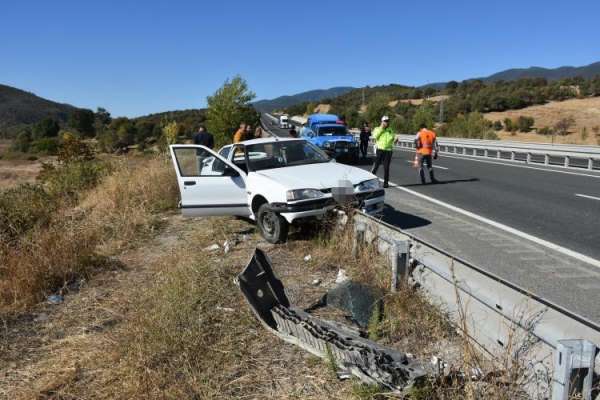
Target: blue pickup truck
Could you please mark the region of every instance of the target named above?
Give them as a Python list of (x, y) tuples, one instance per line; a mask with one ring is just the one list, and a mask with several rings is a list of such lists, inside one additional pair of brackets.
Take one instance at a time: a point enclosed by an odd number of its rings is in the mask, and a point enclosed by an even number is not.
[(336, 160), (353, 162), (357, 163), (359, 159), (359, 145), (356, 139), (348, 131), (345, 125), (341, 123), (338, 116), (333, 114), (313, 114), (308, 117), (307, 123), (307, 127), (300, 132), (302, 137), (319, 147)]

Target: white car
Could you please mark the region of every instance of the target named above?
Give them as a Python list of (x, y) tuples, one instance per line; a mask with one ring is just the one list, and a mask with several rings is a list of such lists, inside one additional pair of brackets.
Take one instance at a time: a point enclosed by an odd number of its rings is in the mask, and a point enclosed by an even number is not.
[(282, 138), (266, 138), (250, 140), (223, 147), (216, 153), (206, 147), (197, 145), (171, 145), (170, 150), (180, 188), (182, 212), (184, 216), (231, 215), (251, 218), (256, 222), (264, 238), (272, 244), (286, 241), (289, 224), (301, 219), (321, 217), (341, 203), (349, 202), (369, 214), (379, 214), (383, 208), (385, 194), (377, 177), (364, 170), (335, 162), (316, 146), (302, 139)]

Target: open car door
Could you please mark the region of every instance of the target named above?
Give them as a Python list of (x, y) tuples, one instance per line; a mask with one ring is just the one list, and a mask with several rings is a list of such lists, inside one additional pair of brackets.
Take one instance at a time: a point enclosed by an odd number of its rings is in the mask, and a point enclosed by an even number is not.
[(198, 145), (170, 145), (170, 151), (177, 176), (178, 184), (180, 190), (182, 214), (186, 216), (205, 216), (226, 215), (247, 216), (251, 215), (246, 188), (246, 174), (237, 167), (206, 147)]

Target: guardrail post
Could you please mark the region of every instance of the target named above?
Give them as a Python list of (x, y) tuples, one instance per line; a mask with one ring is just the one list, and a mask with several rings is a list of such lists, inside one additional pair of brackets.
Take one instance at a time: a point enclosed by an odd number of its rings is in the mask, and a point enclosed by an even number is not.
[(569, 156), (565, 156), (564, 161), (564, 167), (568, 167), (570, 162), (570, 158)]
[(484, 157), (488, 157), (488, 149), (484, 149)]
[(526, 158), (526, 163), (529, 164), (531, 163), (532, 154), (531, 153), (527, 153)]
[(410, 244), (408, 240), (400, 241), (394, 240), (391, 249), (391, 268), (392, 272), (391, 287), (391, 292), (396, 292), (399, 286), (399, 282), (407, 278), (409, 270), (409, 254)]
[(588, 160), (588, 164), (587, 169), (589, 170), (593, 170), (593, 164), (594, 160), (593, 158), (589, 158)]
[(550, 158), (548, 154), (545, 154), (544, 157), (544, 165), (549, 165), (549, 160)]
[(501, 150), (497, 150), (496, 158), (499, 159), (501, 158), (501, 152), (502, 154)]
[(358, 252), (361, 246), (365, 239), (364, 237), (365, 235), (366, 225), (363, 223), (355, 223), (354, 228), (354, 236), (351, 253), (352, 257), (355, 258), (358, 256)]
[(516, 156), (516, 152), (512, 151), (511, 154), (511, 160), (514, 161)]
[(555, 354), (553, 383), (552, 394), (552, 400), (567, 400), (576, 395), (581, 394), (581, 399), (586, 400), (591, 400), (595, 358), (596, 352), (596, 345), (589, 341), (580, 339), (573, 340), (559, 340)]

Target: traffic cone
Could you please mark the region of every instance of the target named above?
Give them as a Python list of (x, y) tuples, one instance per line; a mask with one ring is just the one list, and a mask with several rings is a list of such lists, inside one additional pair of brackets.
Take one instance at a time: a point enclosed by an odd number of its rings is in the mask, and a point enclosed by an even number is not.
[(419, 164), (418, 156), (416, 153), (412, 164), (414, 168), (418, 168)]

